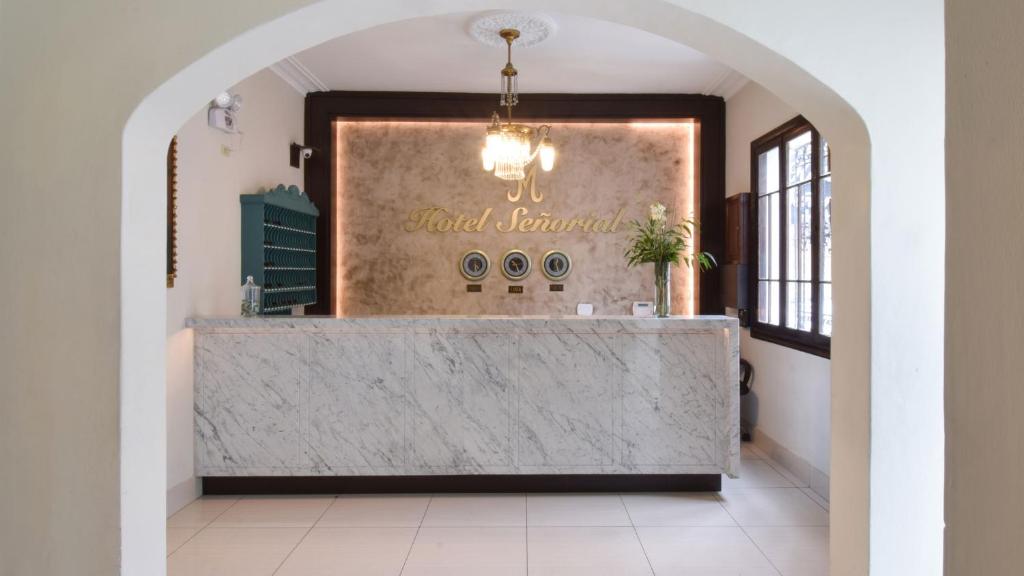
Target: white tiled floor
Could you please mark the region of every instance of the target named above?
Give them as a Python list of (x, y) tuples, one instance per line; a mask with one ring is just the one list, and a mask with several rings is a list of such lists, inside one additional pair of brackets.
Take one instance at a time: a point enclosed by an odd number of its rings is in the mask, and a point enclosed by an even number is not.
[(328, 576), (593, 575), (828, 576), (828, 513), (824, 503), (758, 452), (745, 446), (740, 480), (723, 479), (722, 493), (592, 494), (349, 495), (334, 497), (286, 497), (202, 498), (168, 519), (168, 576)]

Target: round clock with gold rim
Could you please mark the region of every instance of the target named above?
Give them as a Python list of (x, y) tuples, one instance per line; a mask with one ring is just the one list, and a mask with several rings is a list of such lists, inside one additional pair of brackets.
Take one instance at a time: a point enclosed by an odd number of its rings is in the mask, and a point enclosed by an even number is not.
[(486, 277), (490, 270), (490, 261), (486, 254), (479, 250), (470, 250), (461, 257), (460, 264), (460, 271), (467, 280), (474, 281), (479, 281)]
[(544, 255), (542, 262), (542, 272), (548, 279), (554, 282), (559, 282), (565, 279), (570, 273), (572, 269), (572, 262), (570, 257), (564, 252), (557, 250), (551, 250)]
[(531, 271), (532, 265), (529, 256), (521, 250), (514, 249), (507, 252), (502, 259), (502, 272), (505, 277), (512, 281), (517, 281), (522, 280), (528, 276)]

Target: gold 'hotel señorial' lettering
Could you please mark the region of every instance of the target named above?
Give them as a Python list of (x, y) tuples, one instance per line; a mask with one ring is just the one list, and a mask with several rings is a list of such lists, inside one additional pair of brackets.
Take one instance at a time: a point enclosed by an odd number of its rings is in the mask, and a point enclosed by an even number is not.
[[(553, 215), (549, 212), (540, 212), (535, 216), (530, 216), (528, 208), (524, 207), (514, 208), (506, 220), (499, 220), (494, 223), (495, 229), (500, 232), (551, 232), (555, 233), (580, 231), (586, 233), (614, 233), (618, 231), (624, 216), (625, 208), (621, 208), (611, 218), (600, 218), (592, 214), (585, 217), (565, 218)], [(462, 213), (456, 214), (444, 208), (439, 207), (417, 208), (411, 212), (404, 228), (408, 233), (423, 230), (431, 233), (462, 232), (483, 232), (493, 212), (493, 208), (487, 208), (478, 216), (472, 217)]]
[(410, 214), (409, 220), (405, 225), (405, 231), (414, 232), (422, 229), (432, 233), (437, 232), (482, 232), (492, 212), (492, 208), (487, 208), (477, 217), (469, 217), (465, 214), (452, 215), (448, 210), (440, 207), (414, 209)]

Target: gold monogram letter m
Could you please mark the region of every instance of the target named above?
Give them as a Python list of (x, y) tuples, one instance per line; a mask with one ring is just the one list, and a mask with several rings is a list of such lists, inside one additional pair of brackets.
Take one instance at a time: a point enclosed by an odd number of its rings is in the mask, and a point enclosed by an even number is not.
[(535, 162), (530, 168), (523, 180), (517, 181), (515, 189), (509, 188), (507, 191), (507, 197), (509, 202), (518, 202), (522, 197), (524, 192), (528, 187), (531, 200), (535, 203), (539, 203), (543, 201), (543, 194), (537, 191), (536, 186), (536, 179), (537, 165)]

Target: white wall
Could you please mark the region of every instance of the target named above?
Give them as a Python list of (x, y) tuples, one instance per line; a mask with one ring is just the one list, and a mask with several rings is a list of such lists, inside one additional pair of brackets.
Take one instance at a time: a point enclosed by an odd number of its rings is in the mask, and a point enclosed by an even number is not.
[[(755, 376), (752, 393), (743, 399), (743, 419), (754, 425), (754, 442), (771, 451), (774, 443), (803, 461), (804, 466), (793, 466), (798, 475), (804, 476), (806, 464), (818, 471), (818, 481), (810, 484), (827, 499), (827, 480), (819, 477), (829, 473), (831, 457), (831, 381), (829, 360), (751, 337), (748, 328), (741, 331), (741, 355), (754, 366)], [(726, 196), (750, 191), (750, 143), (799, 114), (759, 84), (750, 82), (726, 103)], [(782, 452), (774, 455), (788, 465), (790, 456)], [(809, 482), (814, 478), (802, 478)]]
[(245, 79), (229, 91), (244, 98), (239, 124), (242, 135), (229, 135), (208, 126), (206, 106), (178, 130), (178, 275), (174, 288), (167, 290), (167, 456), (168, 516), (199, 494), (193, 474), (193, 394), (192, 331), (183, 326), (189, 316), (238, 315), (240, 299), (240, 194), (248, 194), (280, 184), (302, 186), (302, 172), (288, 164), (290, 142), (302, 142), (304, 117), (304, 98), (271, 71), (265, 70)]
[(1024, 172), (1024, 39), (1020, 25), (1024, 20), (1024, 2), (983, 0), (974, 2), (947, 2), (947, 176), (946, 361), (946, 574), (1020, 574), (1024, 563), (1024, 352)]

